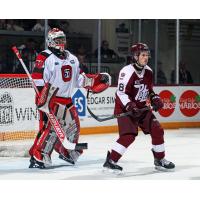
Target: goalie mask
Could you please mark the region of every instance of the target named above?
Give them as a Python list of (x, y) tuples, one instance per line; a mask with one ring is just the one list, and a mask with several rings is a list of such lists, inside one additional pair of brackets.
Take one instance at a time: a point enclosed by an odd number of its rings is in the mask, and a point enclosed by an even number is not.
[(139, 61), (139, 57), (141, 53), (147, 53), (148, 58), (150, 58), (150, 51), (147, 45), (143, 43), (138, 43), (136, 44), (135, 44), (131, 47), (132, 59), (135, 64), (136, 62), (137, 67), (141, 69), (142, 68), (143, 68), (145, 64), (144, 64)]
[(54, 28), (48, 32), (47, 40), (46, 40), (48, 47), (53, 48), (60, 51), (60, 52), (64, 52), (66, 43), (66, 34), (65, 36), (64, 32), (57, 28)]

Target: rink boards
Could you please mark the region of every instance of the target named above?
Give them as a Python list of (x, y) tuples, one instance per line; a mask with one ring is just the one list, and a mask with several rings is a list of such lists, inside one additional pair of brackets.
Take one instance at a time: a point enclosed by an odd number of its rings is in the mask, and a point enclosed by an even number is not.
[[(155, 114), (164, 127), (165, 128), (194, 127), (200, 127), (200, 90), (199, 86), (165, 86), (161, 87), (155, 87), (155, 92), (160, 95), (164, 103), (164, 108)], [(34, 93), (33, 89), (27, 88), (23, 89), (19, 88), (13, 89), (0, 89), (0, 134), (1, 138), (3, 133), (12, 132), (10, 133), (19, 132), (27, 132), (27, 134), (33, 134), (38, 128), (38, 113), (34, 101)], [(73, 102), (77, 109), (81, 124), (81, 134), (100, 133), (117, 132), (117, 123), (116, 119), (103, 122), (99, 122), (91, 117), (87, 110), (88, 105), (94, 114), (104, 118), (113, 114), (115, 93), (116, 89), (114, 86), (101, 93), (94, 95), (90, 95), (88, 99), (86, 97), (88, 92), (84, 89), (76, 89), (73, 94)]]

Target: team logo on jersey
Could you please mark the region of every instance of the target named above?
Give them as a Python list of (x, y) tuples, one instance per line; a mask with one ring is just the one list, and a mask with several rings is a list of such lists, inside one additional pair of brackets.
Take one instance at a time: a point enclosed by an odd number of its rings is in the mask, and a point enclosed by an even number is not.
[(53, 64), (58, 65), (59, 65), (59, 62), (56, 62)]
[(73, 64), (76, 62), (74, 60), (70, 60), (70, 63)]
[(79, 116), (85, 116), (86, 114), (86, 98), (84, 94), (82, 93), (80, 89), (78, 89), (75, 94), (74, 94), (72, 98), (73, 102), (73, 103), (75, 106)]
[(35, 67), (40, 68), (43, 66), (44, 62), (43, 60), (36, 60), (35, 63)]
[(62, 78), (64, 82), (67, 82), (71, 80), (72, 74), (72, 67), (69, 65), (64, 65), (64, 67), (63, 65), (61, 69), (62, 73)]
[(138, 88), (138, 91), (136, 97), (135, 95), (135, 100), (138, 101), (143, 102), (147, 100), (148, 99), (149, 91), (147, 88), (147, 85), (143, 84), (138, 84), (140, 85), (134, 85), (135, 88)]
[(121, 77), (125, 77), (125, 73), (121, 73)]

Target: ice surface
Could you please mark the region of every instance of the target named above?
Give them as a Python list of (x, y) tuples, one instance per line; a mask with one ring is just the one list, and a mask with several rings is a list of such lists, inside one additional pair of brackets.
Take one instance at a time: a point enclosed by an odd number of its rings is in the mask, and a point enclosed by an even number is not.
[(40, 169), (28, 169), (29, 162), (29, 158), (8, 158), (4, 157), (0, 158), (0, 180), (10, 179), (11, 180), (18, 180), (25, 179), (32, 180), (34, 179), (39, 180), (43, 179), (44, 180), (50, 179), (55, 180), (126, 180), (135, 180), (139, 179), (148, 180), (170, 180), (174, 179), (181, 180), (200, 180), (200, 157), (199, 159), (200, 151), (200, 129), (178, 129), (174, 130), (169, 130), (165, 131), (165, 138), (166, 158), (176, 164), (176, 168), (174, 172), (159, 172), (154, 169), (153, 158), (151, 151), (151, 136), (140, 133), (133, 144), (131, 145), (118, 164), (122, 166), (125, 174), (119, 175), (104, 173), (102, 166), (105, 160), (107, 152), (112, 146), (114, 142), (118, 137), (118, 134), (107, 134), (80, 136), (80, 142), (88, 142), (88, 151), (86, 149), (75, 166), (68, 165), (63, 161), (58, 158), (58, 154), (53, 153), (52, 158), (53, 164), (51, 168), (42, 170)]

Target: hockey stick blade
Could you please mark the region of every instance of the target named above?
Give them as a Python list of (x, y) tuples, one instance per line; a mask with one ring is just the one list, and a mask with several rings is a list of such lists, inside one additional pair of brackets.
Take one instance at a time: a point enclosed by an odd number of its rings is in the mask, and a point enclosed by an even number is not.
[(126, 116), (131, 115), (134, 113), (131, 111), (124, 113), (112, 115), (108, 117), (104, 118), (100, 118), (93, 113), (87, 105), (87, 107), (88, 111), (93, 118), (100, 122), (101, 122), (113, 119), (122, 117)]
[(75, 150), (79, 150), (88, 149), (88, 143), (77, 143), (75, 146)]

